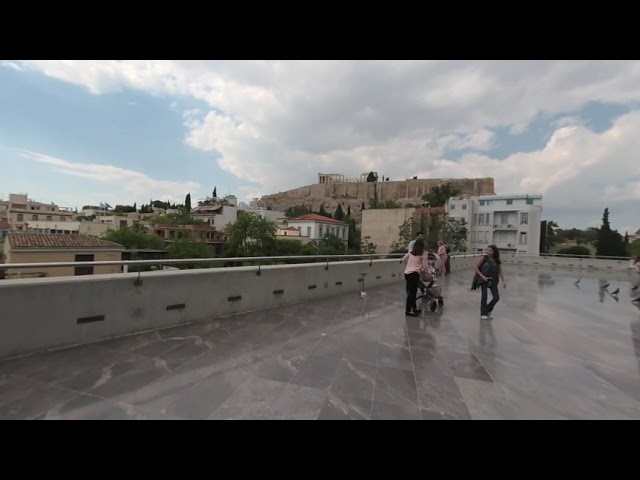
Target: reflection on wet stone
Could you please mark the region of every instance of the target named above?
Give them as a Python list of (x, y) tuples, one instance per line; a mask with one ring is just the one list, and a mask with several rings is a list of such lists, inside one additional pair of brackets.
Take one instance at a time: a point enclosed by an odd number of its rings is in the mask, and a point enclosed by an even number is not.
[[(502, 291), (492, 320), (480, 320), (478, 292), (469, 292), (469, 272), (455, 268), (452, 276), (439, 280), (447, 303), (441, 313), (423, 311), (419, 317), (404, 317), (404, 285), (399, 275), (397, 285), (368, 289), (368, 297), (351, 294), (194, 323), (11, 360), (0, 361), (0, 419), (309, 419), (334, 420), (393, 419), (422, 420), (509, 419), (640, 419), (640, 322), (637, 307), (630, 302), (631, 282), (622, 274), (607, 273), (608, 289), (602, 289), (601, 274), (580, 270), (581, 281), (576, 287), (577, 272), (509, 266), (509, 288)], [(606, 293), (619, 289), (618, 302)]]

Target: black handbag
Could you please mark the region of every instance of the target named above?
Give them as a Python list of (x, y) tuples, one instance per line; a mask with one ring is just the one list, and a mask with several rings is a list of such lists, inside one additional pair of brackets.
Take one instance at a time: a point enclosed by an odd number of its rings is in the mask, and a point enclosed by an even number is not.
[[(481, 282), (480, 276), (476, 273), (475, 272), (472, 281), (470, 290), (477, 290)], [(483, 255), (483, 259), (481, 264), (479, 268), (481, 270), (485, 262), (487, 257)]]

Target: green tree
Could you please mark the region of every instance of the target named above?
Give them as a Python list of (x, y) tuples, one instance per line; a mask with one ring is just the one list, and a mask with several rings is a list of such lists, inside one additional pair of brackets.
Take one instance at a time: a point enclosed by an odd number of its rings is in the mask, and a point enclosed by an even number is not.
[(217, 187), (214, 187), (214, 189), (212, 193), (212, 196), (214, 199), (217, 198)]
[(308, 207), (304, 205), (297, 205), (295, 206), (289, 207), (285, 212), (285, 216), (288, 218), (295, 218), (304, 215), (312, 213), (311, 209)]
[(185, 198), (185, 210), (187, 214), (190, 213), (192, 208), (191, 203), (191, 197), (190, 193), (188, 193)]
[(125, 227), (118, 230), (111, 230), (107, 232), (102, 236), (105, 240), (117, 243), (122, 245), (127, 249), (147, 249), (164, 250), (164, 242), (158, 237), (147, 234), (146, 231), (139, 227)]
[(463, 252), (467, 251), (468, 230), (464, 219), (457, 219), (446, 215), (443, 230), (443, 239), (449, 247), (451, 252)]
[(347, 216), (349, 216), (350, 218), (351, 214), (351, 210), (350, 205), (348, 205), (347, 212)]
[[(191, 241), (187, 239), (176, 239), (170, 246), (168, 250), (169, 254), (169, 258), (176, 259), (207, 258), (214, 258), (215, 254), (209, 245), (203, 240), (195, 241)], [(181, 269), (190, 269), (211, 267), (210, 263), (191, 263), (189, 264), (180, 264), (175, 266)]]
[(347, 246), (349, 254), (356, 254), (360, 253), (361, 242), (360, 239), (360, 232), (356, 229), (356, 220), (348, 216), (342, 221), (349, 225)]
[(274, 244), (271, 254), (275, 256), (287, 256), (302, 255), (303, 246), (301, 242), (296, 240), (282, 239), (277, 239)]
[(334, 214), (334, 217), (336, 220), (343, 221), (345, 215), (344, 214), (341, 204), (338, 204)]
[(621, 235), (616, 231), (611, 230), (609, 219), (609, 212), (608, 208), (605, 208), (603, 215), (602, 225), (598, 231), (596, 250), (596, 256), (626, 256), (627, 252)]
[(590, 249), (582, 245), (575, 245), (569, 247), (563, 248), (558, 251), (557, 254), (564, 255), (569, 255), (578, 257), (585, 256), (590, 256), (591, 254)]
[(377, 245), (371, 242), (370, 241), (371, 237), (370, 236), (366, 236), (362, 239), (361, 246), (361, 252), (364, 254), (374, 254), (376, 253)]
[(139, 211), (137, 209), (137, 204), (135, 201), (133, 206), (134, 212), (135, 212)]
[(365, 203), (363, 202), (361, 207), (361, 211), (364, 211), (365, 209)]
[(346, 253), (347, 247), (342, 239), (334, 235), (329, 235), (319, 242), (319, 255), (342, 255)]
[(275, 236), (276, 228), (274, 224), (268, 220), (260, 217), (255, 213), (239, 211), (236, 222), (226, 228), (227, 236), (227, 241), (225, 245), (225, 255), (230, 256), (266, 256), (271, 255), (276, 241)]
[(318, 212), (319, 215), (331, 218), (331, 214), (326, 212), (325, 208), (324, 207), (324, 203), (322, 203)]
[(415, 223), (413, 217), (408, 217), (399, 228), (398, 239), (392, 243), (390, 247), (391, 253), (406, 253), (408, 245), (412, 239), (415, 227)]
[(366, 181), (370, 183), (373, 182), (377, 182), (378, 178), (378, 176), (372, 171), (370, 171), (367, 177)]
[(132, 213), (136, 212), (136, 210), (135, 206), (123, 205), (116, 205), (113, 210), (112, 213), (116, 215), (124, 214), (128, 213)]
[(447, 184), (435, 186), (431, 190), (428, 194), (423, 195), (422, 199), (430, 204), (431, 207), (440, 207), (446, 205), (447, 201), (451, 198), (460, 195), (461, 191), (453, 187), (451, 183), (447, 183)]
[(634, 256), (640, 255), (640, 240), (634, 240), (636, 241), (630, 243), (629, 245), (628, 252), (629, 255)]

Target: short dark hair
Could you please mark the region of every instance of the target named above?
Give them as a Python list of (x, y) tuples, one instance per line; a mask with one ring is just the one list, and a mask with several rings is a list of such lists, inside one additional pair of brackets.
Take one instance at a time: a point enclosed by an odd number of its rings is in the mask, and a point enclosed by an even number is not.
[(416, 237), (424, 234), (422, 233), (424, 232), (419, 231), (415, 233)]

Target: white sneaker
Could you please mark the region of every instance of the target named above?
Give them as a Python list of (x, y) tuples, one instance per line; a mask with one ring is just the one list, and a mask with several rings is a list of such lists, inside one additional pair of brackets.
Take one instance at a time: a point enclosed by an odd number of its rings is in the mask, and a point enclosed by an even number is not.
[(481, 318), (483, 320), (488, 320), (489, 318), (490, 317), (486, 315), (482, 315)]

